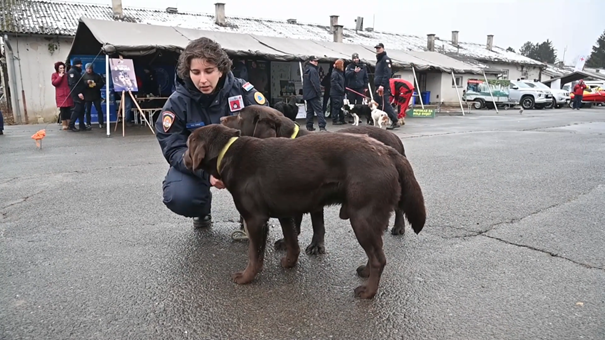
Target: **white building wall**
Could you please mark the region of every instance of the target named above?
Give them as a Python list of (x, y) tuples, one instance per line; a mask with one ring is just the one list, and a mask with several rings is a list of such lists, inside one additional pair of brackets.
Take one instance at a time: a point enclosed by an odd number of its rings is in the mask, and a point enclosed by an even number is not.
[(540, 75), (540, 68), (536, 66), (536, 67), (529, 66), (525, 65), (521, 66), (522, 65), (505, 64), (491, 63), (481, 62), (484, 64), (488, 65), (492, 68), (497, 69), (508, 70), (508, 80), (516, 80), (523, 77), (530, 80), (539, 79)]
[[(58, 61), (65, 61), (73, 40), (72, 38), (47, 38), (31, 36), (9, 37), (9, 42), (13, 50), (14, 56), (13, 60), (7, 60), (9, 71), (9, 85), (12, 91), (13, 98), (18, 101), (18, 105), (22, 122), (25, 123), (23, 96), (22, 89), (25, 95), (25, 102), (30, 123), (38, 123), (41, 117), (45, 122), (52, 122), (58, 112), (55, 99), (55, 89), (51, 82), (51, 76), (54, 71), (54, 63)], [(15, 111), (15, 118), (18, 116)]]

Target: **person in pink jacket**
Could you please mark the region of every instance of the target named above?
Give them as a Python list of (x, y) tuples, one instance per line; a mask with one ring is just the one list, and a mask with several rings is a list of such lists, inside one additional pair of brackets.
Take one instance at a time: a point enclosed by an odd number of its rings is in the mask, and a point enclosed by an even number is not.
[(60, 111), (60, 119), (62, 123), (62, 129), (67, 130), (69, 125), (69, 121), (71, 116), (71, 111), (74, 104), (72, 99), (70, 95), (70, 89), (66, 75), (67, 74), (66, 65), (60, 61), (53, 64), (56, 72), (52, 74), (51, 79), (52, 84), (56, 89), (56, 104)]

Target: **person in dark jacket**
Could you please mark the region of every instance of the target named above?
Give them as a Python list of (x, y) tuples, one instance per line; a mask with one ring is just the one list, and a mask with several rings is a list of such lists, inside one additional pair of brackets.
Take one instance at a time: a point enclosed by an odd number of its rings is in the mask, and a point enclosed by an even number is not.
[(245, 61), (238, 59), (234, 59), (233, 62), (233, 71), (232, 69), (233, 75), (237, 78), (239, 78), (248, 81), (249, 79), (247, 68)]
[[(82, 61), (78, 58), (73, 60), (73, 65), (68, 73), (68, 82), (70, 89), (72, 98), (74, 103), (74, 107), (72, 113), (69, 124), (69, 130), (75, 132), (84, 131), (88, 131), (91, 129), (85, 125), (84, 117), (85, 113), (84, 100), (84, 94), (86, 87), (85, 83), (82, 80)], [(75, 123), (77, 119), (79, 122), (79, 129), (75, 129)]]
[(363, 104), (363, 96), (360, 94), (364, 94), (366, 89), (369, 82), (368, 74), (366, 65), (360, 62), (359, 56), (356, 52), (352, 56), (352, 62), (346, 67), (345, 74), (346, 86), (356, 92), (348, 91), (347, 96), (351, 104)]
[[(324, 75), (321, 81), (321, 86), (325, 87), (324, 88), (324, 94), (329, 94), (330, 92), (331, 80), (331, 76), (333, 69), (333, 65), (332, 63), (329, 67), (328, 74)], [(329, 109), (328, 105), (329, 99), (329, 95), (324, 95), (323, 98), (322, 112), (326, 113)]]
[(224, 184), (219, 180), (201, 170), (193, 171), (185, 167), (183, 157), (187, 147), (188, 136), (197, 128), (211, 124), (219, 124), (221, 117), (236, 114), (245, 106), (254, 105), (268, 105), (264, 96), (248, 82), (234, 77), (231, 71), (231, 60), (218, 43), (204, 36), (190, 42), (179, 57), (176, 85), (176, 90), (167, 100), (155, 125), (157, 139), (160, 145), (162, 152), (170, 167), (163, 182), (163, 203), (176, 214), (193, 218), (194, 228), (209, 227), (212, 223), (210, 186), (223, 190)]
[(341, 125), (345, 124), (344, 113), (342, 110), (345, 93), (344, 61), (341, 59), (335, 60), (334, 66), (331, 77), (330, 97), (331, 105), (331, 114), (334, 125)]
[(324, 113), (322, 112), (321, 101), (321, 91), (319, 74), (318, 69), (319, 58), (312, 56), (308, 60), (303, 76), (303, 99), (307, 103), (306, 107), (307, 111), (306, 128), (310, 131), (314, 131), (314, 115), (317, 115), (318, 121), (319, 130), (326, 130), (326, 122)]
[(377, 60), (374, 77), (374, 83), (378, 96), (376, 101), (383, 111), (387, 113), (392, 123), (387, 129), (392, 129), (400, 127), (397, 117), (389, 101), (390, 95), (390, 85), (389, 81), (392, 76), (392, 63), (390, 59), (387, 55), (383, 44), (381, 42), (375, 46)]
[(86, 70), (82, 77), (82, 80), (85, 84), (84, 96), (86, 115), (86, 121), (88, 126), (91, 127), (91, 114), (93, 103), (98, 115), (98, 124), (101, 129), (103, 126), (103, 113), (101, 105), (101, 90), (105, 84), (103, 77), (94, 72), (92, 63), (87, 63), (85, 68)]

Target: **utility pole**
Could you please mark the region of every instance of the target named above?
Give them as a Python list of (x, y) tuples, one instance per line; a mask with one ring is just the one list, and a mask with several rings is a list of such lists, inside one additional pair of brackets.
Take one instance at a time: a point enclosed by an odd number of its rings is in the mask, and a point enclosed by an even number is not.
[(564, 49), (564, 52), (562, 60), (563, 64), (564, 66), (565, 64), (565, 58), (567, 47), (567, 45)]

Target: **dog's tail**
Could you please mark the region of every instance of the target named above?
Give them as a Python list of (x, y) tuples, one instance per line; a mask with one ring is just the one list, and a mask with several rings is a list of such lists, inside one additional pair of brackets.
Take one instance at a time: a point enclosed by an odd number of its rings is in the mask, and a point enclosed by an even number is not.
[(423, 228), (426, 221), (426, 211), (423, 194), (420, 186), (415, 177), (414, 172), (407, 158), (397, 152), (392, 154), (391, 158), (394, 160), (399, 176), (399, 180), (401, 187), (401, 195), (399, 203), (399, 207), (404, 213), (413, 230), (417, 235)]

